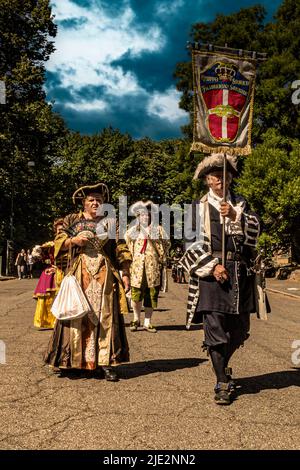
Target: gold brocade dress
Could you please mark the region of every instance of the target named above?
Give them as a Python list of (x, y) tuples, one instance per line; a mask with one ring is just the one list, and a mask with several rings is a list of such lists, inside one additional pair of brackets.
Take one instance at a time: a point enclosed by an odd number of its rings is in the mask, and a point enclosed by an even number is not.
[[(53, 366), (63, 368), (73, 368), (91, 370), (95, 369), (99, 366), (116, 365), (129, 360), (129, 350), (125, 330), (124, 322), (122, 313), (127, 313), (127, 303), (125, 311), (121, 299), (123, 295), (126, 300), (120, 277), (116, 265), (124, 260), (131, 259), (130, 254), (123, 244), (117, 244), (116, 240), (107, 240), (102, 253), (96, 249), (94, 244), (90, 243), (81, 248), (75, 247), (72, 252), (71, 271), (81, 286), (91, 308), (90, 312), (82, 318), (71, 320), (60, 320), (56, 322), (45, 357), (45, 362)], [(92, 222), (84, 220), (73, 214), (66, 217), (64, 224), (66, 232), (65, 237), (63, 232), (56, 239), (56, 251), (60, 253), (60, 249), (70, 232), (70, 225), (75, 222), (80, 229), (80, 235), (89, 237), (85, 230), (92, 230)]]

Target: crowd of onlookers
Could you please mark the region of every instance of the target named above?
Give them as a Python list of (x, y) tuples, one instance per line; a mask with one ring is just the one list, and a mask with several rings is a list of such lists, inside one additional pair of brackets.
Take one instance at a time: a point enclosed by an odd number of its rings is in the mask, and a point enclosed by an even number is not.
[(26, 278), (31, 279), (29, 278), (38, 277), (43, 269), (43, 263), (40, 256), (33, 250), (28, 249), (27, 252), (25, 249), (21, 249), (21, 250), (17, 255), (15, 262), (15, 265), (17, 269), (17, 274), (19, 280)]

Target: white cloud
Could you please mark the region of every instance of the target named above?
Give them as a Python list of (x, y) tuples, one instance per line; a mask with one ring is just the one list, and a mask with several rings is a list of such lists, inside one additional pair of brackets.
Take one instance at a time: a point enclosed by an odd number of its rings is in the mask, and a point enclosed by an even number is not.
[(157, 6), (157, 13), (161, 15), (167, 16), (178, 13), (178, 9), (179, 9), (184, 6), (185, 2), (184, 0), (168, 0), (166, 1), (159, 1), (158, 5)]
[[(131, 93), (142, 91), (138, 83), (137, 77), (132, 73), (126, 72), (120, 67), (112, 67), (111, 62), (120, 59), (127, 51), (133, 56), (138, 56), (145, 52), (154, 52), (160, 50), (166, 41), (161, 30), (154, 24), (143, 32), (134, 26), (135, 15), (128, 2), (124, 0), (123, 6), (118, 11), (117, 16), (111, 17), (101, 6), (99, 2), (91, 1), (89, 9), (77, 5), (70, 0), (52, 0), (53, 12), (58, 23), (58, 32), (55, 42), (56, 50), (47, 65), (47, 69), (52, 72), (59, 72), (63, 87), (72, 87), (76, 90), (88, 85), (104, 86), (109, 94), (121, 96)], [(68, 25), (60, 22), (64, 20), (78, 20), (74, 26)]]
[[(105, 101), (98, 99), (94, 99), (96, 100), (86, 101), (82, 101), (75, 103), (69, 103), (65, 104), (65, 107), (68, 108), (73, 109), (80, 112), (83, 111), (89, 112), (92, 111), (102, 111), (107, 107), (107, 103)], [(60, 103), (55, 103), (58, 104)]]
[[(53, 0), (52, 5), (58, 27), (58, 34), (55, 41), (56, 50), (47, 65), (48, 71), (59, 74), (60, 86), (68, 90), (70, 97), (69, 101), (54, 100), (57, 105), (82, 113), (96, 112), (105, 113), (118, 98), (126, 100), (126, 96), (141, 98), (146, 107), (144, 116), (158, 117), (176, 125), (180, 125), (187, 120), (187, 114), (177, 106), (181, 95), (172, 87), (163, 92), (150, 92), (143, 88), (134, 72), (124, 70), (121, 66), (112, 64), (128, 53), (132, 56), (139, 56), (146, 52), (160, 52), (164, 46), (166, 39), (161, 29), (154, 22), (150, 27), (142, 29), (135, 24), (135, 14), (131, 7), (128, 0), (118, 0), (120, 6), (115, 16), (103, 9), (99, 0), (91, 0), (88, 8), (77, 5), (70, 0)], [(160, 7), (160, 14), (165, 15), (173, 13), (182, 6), (182, 0), (174, 0), (173, 4), (164, 1)], [(103, 88), (97, 97), (93, 89), (93, 94), (84, 96), (83, 87)], [(55, 99), (55, 85), (51, 91), (49, 82), (46, 90), (52, 93)]]
[(188, 118), (187, 117), (187, 113), (179, 108), (178, 105), (180, 97), (180, 93), (175, 89), (171, 87), (163, 93), (155, 92), (150, 98), (147, 111), (151, 114), (158, 116), (161, 118), (169, 120), (170, 122), (174, 122)]

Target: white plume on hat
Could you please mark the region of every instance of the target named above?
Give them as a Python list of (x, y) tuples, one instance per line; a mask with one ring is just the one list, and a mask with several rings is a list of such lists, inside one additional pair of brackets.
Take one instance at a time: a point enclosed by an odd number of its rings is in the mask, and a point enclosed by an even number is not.
[(138, 201), (131, 206), (130, 205), (129, 211), (129, 215), (132, 215), (137, 216), (142, 212), (146, 210), (149, 210), (154, 213), (160, 212), (157, 204), (155, 204), (150, 200), (147, 201)]
[(37, 259), (41, 259), (42, 257), (42, 249), (41, 245), (35, 245), (32, 250), (32, 253), (31, 253), (33, 257)]
[[(199, 178), (200, 176), (204, 176), (217, 169), (222, 169), (224, 165), (224, 153), (212, 153), (212, 154), (204, 158), (198, 165), (195, 172), (193, 179), (195, 180)], [(233, 176), (238, 176), (237, 163), (237, 157), (226, 154), (227, 162), (227, 171), (231, 172)]]

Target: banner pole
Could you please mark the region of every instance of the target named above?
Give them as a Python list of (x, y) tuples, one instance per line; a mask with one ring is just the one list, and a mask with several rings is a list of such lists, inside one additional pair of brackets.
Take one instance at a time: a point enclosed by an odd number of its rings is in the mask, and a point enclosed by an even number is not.
[[(225, 268), (225, 261), (226, 259), (225, 254), (226, 249), (225, 244), (226, 246), (225, 233), (225, 217), (222, 217), (222, 243), (222, 264)], [(224, 153), (223, 170), (223, 202), (226, 202), (226, 181), (227, 163), (227, 158), (226, 153)]]

